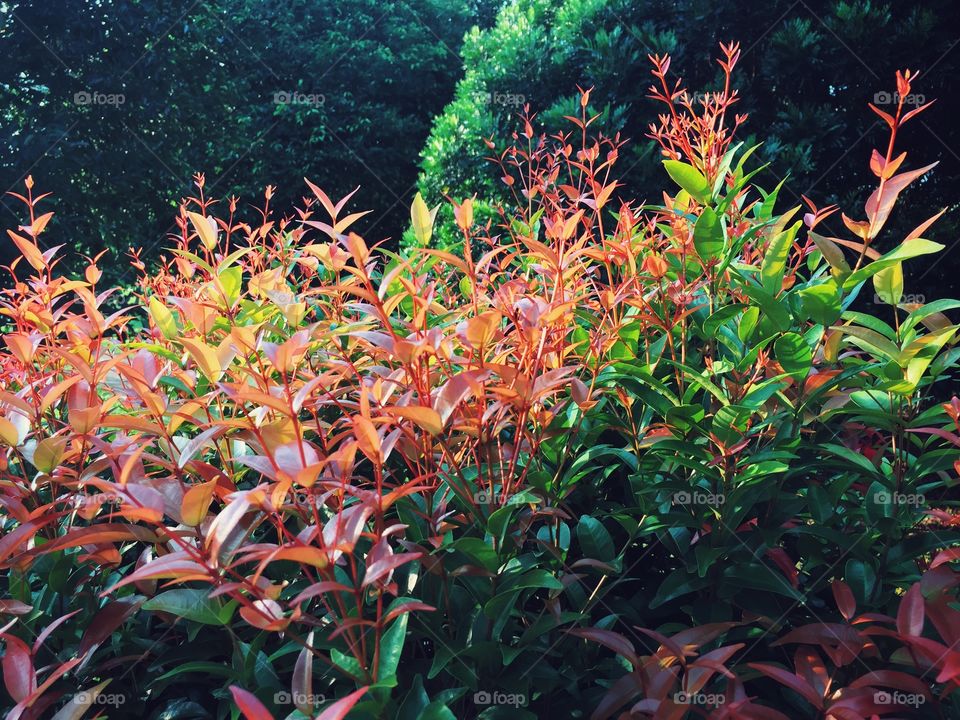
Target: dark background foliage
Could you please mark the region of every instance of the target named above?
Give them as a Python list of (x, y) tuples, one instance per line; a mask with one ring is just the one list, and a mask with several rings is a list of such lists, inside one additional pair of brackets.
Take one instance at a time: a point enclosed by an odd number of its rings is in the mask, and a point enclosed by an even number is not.
[[(38, 188), (56, 195), (58, 235), (86, 254), (106, 247), (121, 254), (130, 246), (163, 247), (179, 199), (192, 190), (191, 173), (206, 172), (207, 192), (222, 197), (234, 193), (259, 206), (268, 183), (279, 187), (276, 201), (285, 207), (304, 193), (304, 175), (322, 184), (331, 195), (342, 195), (362, 185), (364, 206), (377, 209), (357, 228), (379, 238), (399, 233), (416, 177), (417, 156), (433, 116), (448, 101), (461, 68), (457, 52), (465, 31), (475, 23), (486, 24), (492, 13), (491, 3), (418, 0), (384, 3), (371, 0), (267, 2), (224, 0), (217, 2), (80, 0), (68, 2), (13, 2), (0, 9), (0, 42), (5, 60), (0, 71), (0, 190), (22, 189), (22, 179), (31, 172)], [(6, 226), (22, 221), (7, 198)], [(5, 243), (0, 259), (10, 262), (12, 249)]]

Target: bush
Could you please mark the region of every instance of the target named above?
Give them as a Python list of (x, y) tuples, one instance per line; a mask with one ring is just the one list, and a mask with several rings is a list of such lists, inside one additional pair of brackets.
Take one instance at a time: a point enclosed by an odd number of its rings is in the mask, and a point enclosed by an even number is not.
[[(350, 229), (360, 216), (313, 185), (305, 206), (282, 218), (266, 207), (253, 222), (239, 219), (235, 200), (216, 216), (202, 177), (177, 217), (179, 240), (156, 270), (133, 258), (141, 274), (138, 306), (108, 316), (96, 261), (80, 280), (57, 275), (58, 253), (36, 245), (49, 220), (29, 180), (21, 195), (29, 219), (10, 235), (21, 254), (0, 304), (6, 323), (0, 384), (2, 465), (3, 668), (10, 718), (76, 717), (102, 708), (122, 717), (291, 717), (352, 718), (563, 717), (862, 718), (877, 715), (953, 716), (959, 668), (953, 494), (960, 456), (960, 400), (949, 396), (958, 356), (950, 313), (960, 301), (904, 304), (905, 262), (943, 249), (925, 237), (935, 217), (882, 256), (873, 248), (902, 190), (930, 168), (906, 170), (894, 142), (912, 113), (878, 114), (891, 129), (887, 152), (873, 154), (877, 186), (860, 221), (842, 215), (849, 239), (817, 232), (834, 207), (776, 212), (777, 194), (751, 186), (750, 150), (734, 142), (736, 45), (722, 48), (726, 87), (697, 109), (674, 95), (666, 58), (655, 58), (654, 90), (667, 107), (654, 135), (675, 186), (658, 206), (639, 206), (618, 198), (619, 140), (592, 136), (587, 92), (567, 134), (537, 136), (528, 117), (513, 146), (496, 157), (514, 202), (479, 224), (470, 199), (452, 205), (461, 253), (429, 248), (434, 217), (422, 199), (413, 204), (411, 232), (422, 249), (403, 256), (369, 246)], [(911, 73), (897, 73), (900, 97), (910, 95)]]

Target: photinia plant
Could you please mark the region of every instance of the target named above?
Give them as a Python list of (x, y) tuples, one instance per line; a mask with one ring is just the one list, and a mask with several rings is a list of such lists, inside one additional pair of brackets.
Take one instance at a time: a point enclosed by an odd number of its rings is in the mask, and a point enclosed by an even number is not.
[[(837, 208), (776, 209), (784, 183), (767, 193), (752, 183), (751, 150), (735, 142), (737, 44), (722, 45), (723, 89), (696, 102), (669, 75), (670, 58), (654, 56), (652, 96), (667, 108), (649, 132), (662, 148), (671, 187), (655, 205), (620, 198), (616, 166), (624, 140), (592, 136), (588, 90), (567, 134), (538, 136), (528, 110), (507, 146), (487, 143), (515, 202), (475, 215), (475, 199), (451, 199), (459, 247), (431, 247), (435, 214), (418, 195), (410, 211), (417, 248), (398, 254), (369, 244), (350, 229), (361, 216), (308, 181), (302, 205), (286, 215), (271, 207), (272, 187), (252, 220), (240, 216), (239, 201), (207, 198), (202, 174), (181, 204), (168, 254), (150, 269), (133, 250), (136, 305), (115, 309), (116, 288), (101, 288), (98, 256), (79, 279), (59, 275), (60, 248), (45, 248), (52, 215), (26, 181), (23, 225), (7, 232), (20, 253), (0, 298), (5, 344), (0, 354), (0, 514), (5, 706), (11, 719), (98, 714), (160, 717), (479, 718), (861, 718), (899, 714), (952, 716), (956, 678), (956, 527), (951, 490), (960, 464), (960, 404), (949, 388), (958, 358), (952, 300), (904, 303), (905, 262), (943, 249), (926, 237), (935, 217), (898, 243), (879, 238), (900, 194), (933, 166), (907, 171), (894, 146), (900, 130), (920, 109), (881, 115), (890, 131), (887, 149), (870, 160), (878, 182), (860, 221), (841, 215), (846, 238), (829, 227)], [(897, 74), (899, 96), (908, 96), (916, 74)]]

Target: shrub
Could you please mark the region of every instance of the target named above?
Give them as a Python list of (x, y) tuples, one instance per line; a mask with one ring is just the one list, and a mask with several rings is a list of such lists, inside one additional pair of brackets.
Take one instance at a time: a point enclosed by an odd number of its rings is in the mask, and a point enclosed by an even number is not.
[[(463, 247), (459, 254), (429, 247), (434, 216), (421, 199), (412, 206), (412, 232), (423, 249), (404, 255), (370, 247), (350, 229), (360, 216), (313, 185), (303, 207), (282, 217), (267, 205), (252, 222), (205, 196), (203, 176), (180, 209), (171, 255), (149, 271), (137, 256), (139, 305), (108, 315), (96, 259), (80, 280), (57, 275), (58, 249), (41, 252), (36, 241), (50, 220), (29, 180), (20, 198), (28, 218), (10, 237), (21, 253), (0, 303), (7, 325), (0, 363), (2, 526), (4, 681), (11, 718), (76, 717), (107, 705), (124, 716), (341, 718), (572, 717), (856, 718), (897, 713), (952, 715), (958, 673), (955, 520), (950, 511), (960, 443), (960, 400), (950, 398), (957, 327), (946, 316), (960, 301), (903, 304), (905, 262), (943, 249), (924, 237), (935, 217), (882, 256), (873, 248), (901, 191), (930, 168), (907, 170), (894, 149), (899, 130), (917, 111), (877, 112), (890, 129), (887, 149), (870, 160), (878, 182), (861, 221), (842, 215), (850, 239), (817, 232), (834, 207), (775, 212), (778, 194), (751, 186), (750, 152), (734, 141), (736, 95), (730, 79), (740, 48), (723, 46), (724, 88), (698, 107), (678, 99), (665, 57), (654, 57), (654, 93), (667, 107), (651, 130), (675, 185), (659, 205), (640, 206), (617, 197), (621, 140), (593, 136), (588, 92), (582, 94), (571, 132), (541, 137), (527, 117), (514, 145), (496, 157), (514, 202), (478, 225), (470, 198), (451, 206)], [(909, 95), (915, 75), (897, 74), (900, 97)], [(870, 283), (880, 302), (856, 304)]]

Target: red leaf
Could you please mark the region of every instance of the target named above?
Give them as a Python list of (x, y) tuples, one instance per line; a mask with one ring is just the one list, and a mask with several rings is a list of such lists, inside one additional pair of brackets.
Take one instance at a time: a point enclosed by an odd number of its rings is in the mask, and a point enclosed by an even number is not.
[(321, 713), (316, 720), (342, 720), (350, 710), (358, 701), (362, 695), (366, 693), (367, 688), (363, 687), (335, 703)]
[(847, 620), (851, 620), (856, 611), (856, 601), (854, 596), (848, 585), (841, 580), (837, 579), (832, 582), (831, 587), (836, 604), (842, 616)]
[(12, 699), (18, 703), (29, 697), (37, 688), (36, 672), (33, 666), (33, 659), (29, 647), (18, 637), (5, 633), (0, 636), (6, 643), (6, 649), (0, 665), (2, 667), (5, 686)]
[(266, 708), (252, 693), (235, 686), (230, 686), (230, 691), (236, 704), (247, 720), (274, 720), (272, 715)]
[(633, 645), (622, 635), (612, 631), (594, 628), (576, 628), (568, 631), (569, 634), (586, 639), (604, 646), (626, 659), (636, 668), (640, 668), (640, 662)]
[(917, 582), (906, 592), (901, 601), (897, 616), (897, 630), (903, 635), (918, 636), (922, 634), (924, 623), (924, 599), (921, 593), (921, 585)]
[(81, 639), (78, 652), (81, 656), (86, 654), (104, 641), (132, 615), (139, 607), (139, 603), (124, 601), (111, 601), (99, 610), (86, 628)]
[(748, 666), (777, 681), (798, 693), (818, 710), (823, 710), (823, 698), (816, 692), (814, 688), (801, 678), (788, 671), (778, 667), (764, 663), (747, 663)]

